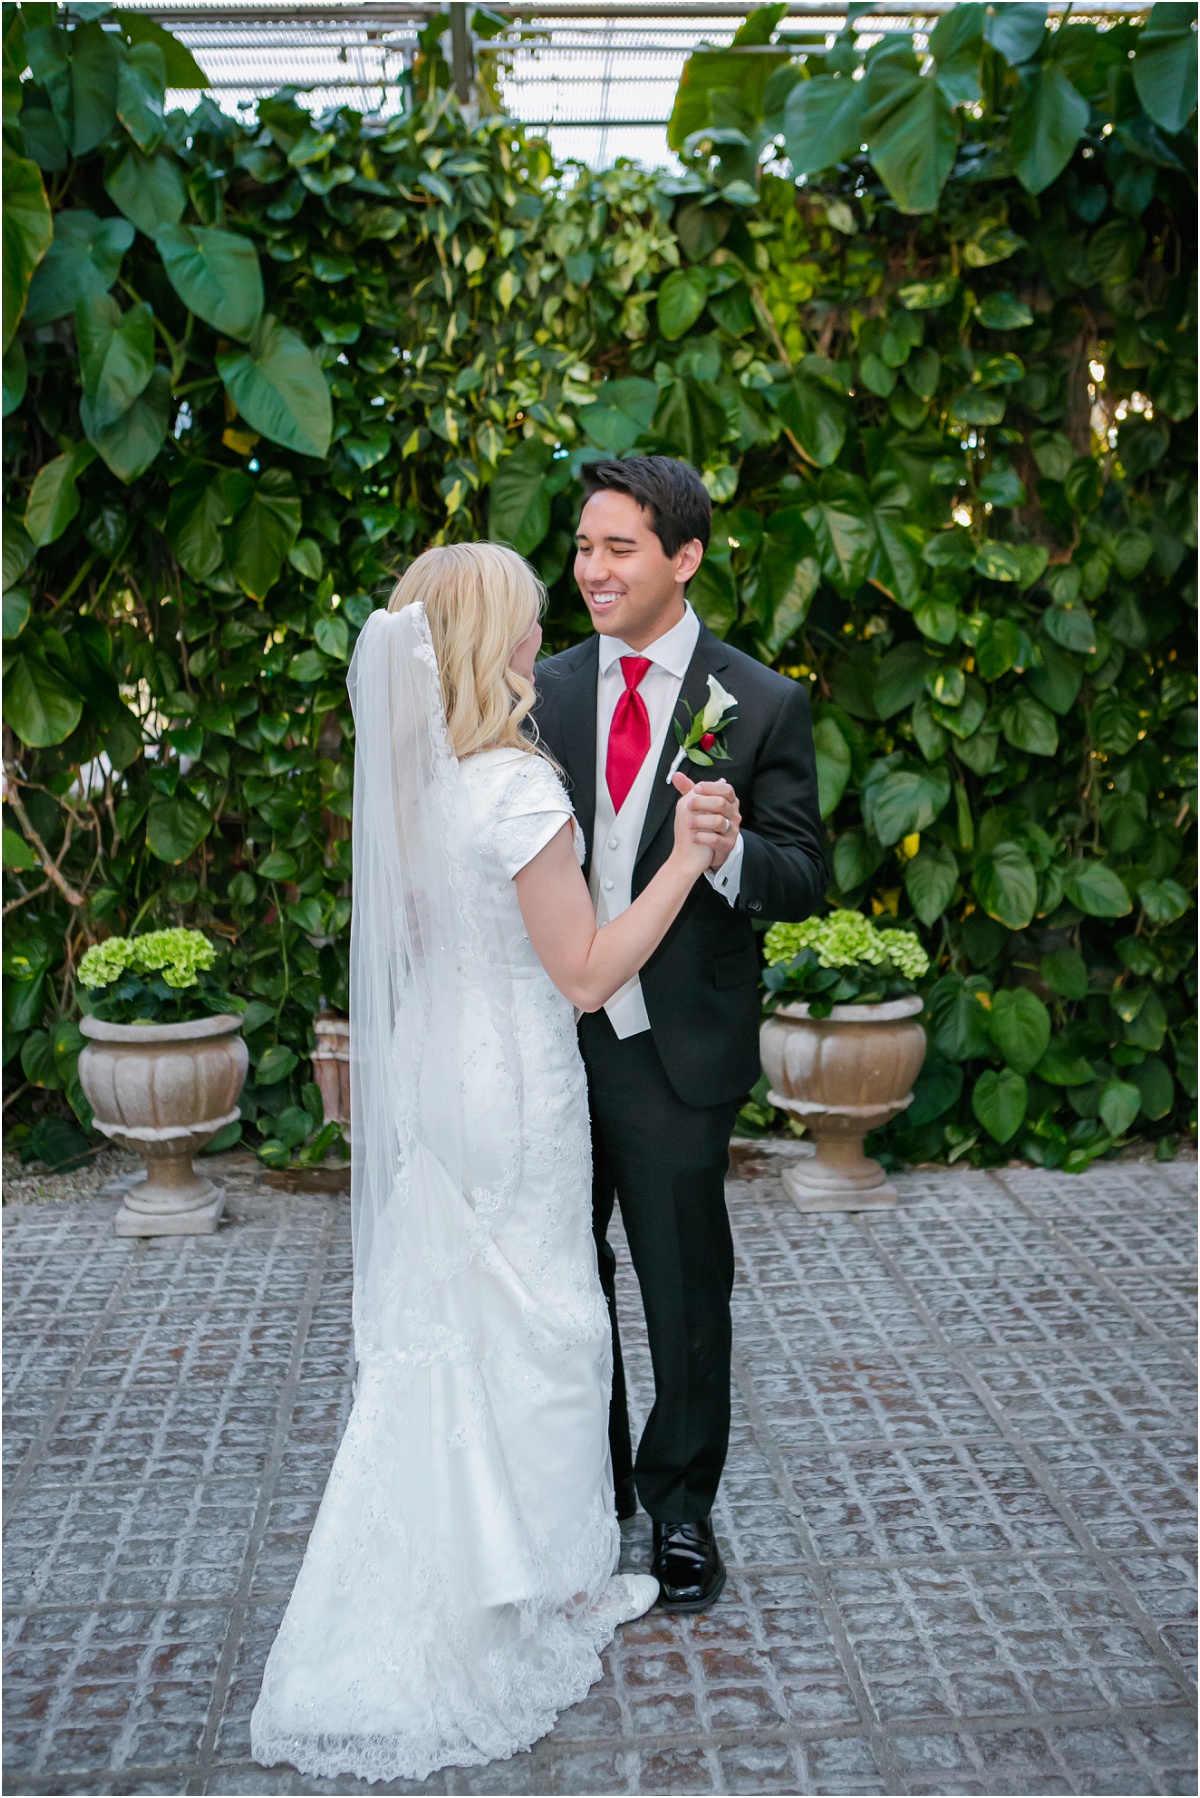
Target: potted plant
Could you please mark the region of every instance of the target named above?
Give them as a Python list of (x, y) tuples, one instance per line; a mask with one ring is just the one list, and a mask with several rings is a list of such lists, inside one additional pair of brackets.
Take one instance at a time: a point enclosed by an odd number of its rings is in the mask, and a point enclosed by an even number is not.
[(882, 1126), (912, 1102), (912, 1086), (925, 1058), (926, 1034), (917, 1019), (924, 1003), (914, 984), (928, 969), (929, 959), (914, 933), (898, 928), (879, 928), (860, 913), (839, 910), (798, 924), (775, 924), (765, 935), (767, 1011), (761, 1030), (761, 1059), (769, 1082), (768, 1101), (795, 1117), (815, 1139), (816, 1156), (784, 1171), (784, 1188), (801, 1211), (847, 1210), (896, 1204), (896, 1194), (879, 1163), (863, 1155), (864, 1134)]
[(224, 1201), (224, 1191), (195, 1171), (191, 1158), (239, 1115), (238, 1103), (249, 1063), (236, 1003), (213, 976), (218, 950), (199, 930), (174, 928), (127, 938), (112, 937), (86, 951), (76, 977), (89, 996), (79, 1028), (88, 1040), (79, 1057), (78, 1074), (98, 1131), (146, 1158), (147, 1177), (130, 1189), (116, 1219), (117, 1235), (203, 1234), (215, 1231)]

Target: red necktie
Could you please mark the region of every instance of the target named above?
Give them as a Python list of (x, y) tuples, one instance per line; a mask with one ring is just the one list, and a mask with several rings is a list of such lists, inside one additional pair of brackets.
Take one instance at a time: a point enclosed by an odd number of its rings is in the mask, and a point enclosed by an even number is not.
[(650, 748), (651, 734), (646, 706), (637, 689), (651, 665), (649, 657), (626, 656), (619, 659), (627, 690), (619, 698), (613, 715), (607, 747), (606, 778), (615, 813), (619, 813)]

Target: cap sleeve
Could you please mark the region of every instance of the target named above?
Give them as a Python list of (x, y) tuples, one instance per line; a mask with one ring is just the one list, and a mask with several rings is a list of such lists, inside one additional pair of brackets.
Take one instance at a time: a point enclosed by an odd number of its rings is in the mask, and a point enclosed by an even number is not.
[(507, 878), (511, 879), (537, 855), (566, 823), (573, 822), (573, 812), (563, 786), (551, 765), (539, 754), (521, 754), (518, 760), (504, 764), (492, 795), (491, 818), (492, 847), (497, 861)]

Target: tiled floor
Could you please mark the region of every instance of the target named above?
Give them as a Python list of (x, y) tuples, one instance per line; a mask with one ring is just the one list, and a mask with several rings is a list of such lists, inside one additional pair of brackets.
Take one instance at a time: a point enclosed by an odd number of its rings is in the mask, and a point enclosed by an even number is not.
[[(1102, 1166), (1077, 1179), (1031, 1171), (918, 1173), (901, 1178), (897, 1212), (804, 1219), (783, 1198), (772, 1156), (743, 1151), (729, 1194), (739, 1256), (734, 1440), (716, 1519), (732, 1573), (720, 1606), (690, 1621), (652, 1612), (608, 1652), (604, 1681), (528, 1756), (427, 1782), (435, 1793), (1194, 1793), (1194, 1164)], [(357, 1781), (311, 1782), (249, 1761), (248, 1722), (264, 1660), (307, 1538), (347, 1408), (350, 1376), (348, 1201), (268, 1191), (243, 1174), (231, 1182), (230, 1217), (214, 1239), (116, 1241), (111, 1196), (6, 1211), (6, 1791), (18, 1794), (359, 1792)], [(627, 1350), (636, 1403), (647, 1404), (649, 1369), (626, 1265)], [(650, 1527), (641, 1516), (626, 1528), (626, 1564), (646, 1564)]]

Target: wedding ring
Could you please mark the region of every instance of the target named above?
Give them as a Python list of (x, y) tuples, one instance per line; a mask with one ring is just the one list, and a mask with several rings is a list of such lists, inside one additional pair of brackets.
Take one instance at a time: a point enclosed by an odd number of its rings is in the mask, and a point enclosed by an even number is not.
[(731, 827), (731, 820), (727, 815), (723, 822), (723, 834), (727, 834)]

